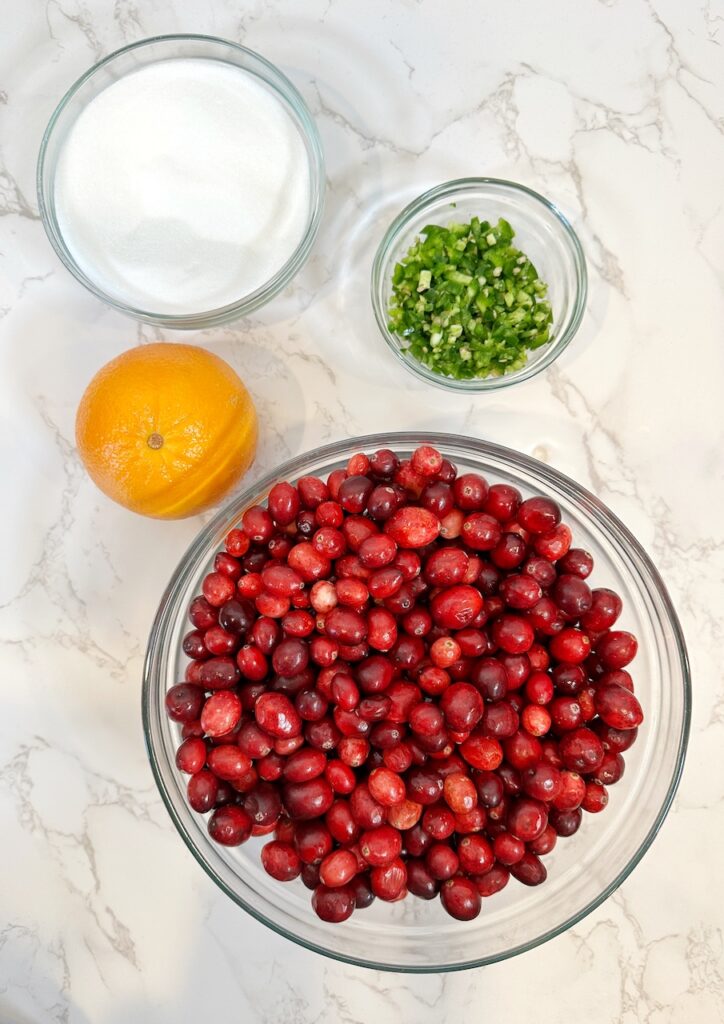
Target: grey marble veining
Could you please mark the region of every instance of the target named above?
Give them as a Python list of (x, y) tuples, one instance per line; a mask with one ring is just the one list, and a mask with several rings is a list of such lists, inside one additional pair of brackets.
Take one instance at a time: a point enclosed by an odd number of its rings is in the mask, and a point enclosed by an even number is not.
[[(148, 1024), (223, 1018), (266, 1024), (349, 1024), (532, 1019), (552, 1024), (584, 1019), (596, 1024), (715, 1024), (724, 1020), (724, 886), (720, 864), (724, 834), (722, 628), (724, 564), (724, 416), (722, 412), (724, 285), (724, 4), (673, 0), (511, 0), (504, 4), (424, 0), (227, 0), (6, 0), (0, 37), (0, 405), (3, 478), (0, 619), (2, 713), (0, 717), (0, 1020), (5, 1024)], [(245, 322), (207, 332), (201, 340), (239, 368), (257, 399), (263, 427), (256, 473), (325, 441), (372, 430), (428, 428), (476, 434), (541, 457), (596, 491), (631, 528), (656, 560), (680, 612), (692, 659), (695, 697), (690, 756), (673, 812), (643, 863), (614, 896), (573, 930), (515, 961), (463, 974), (410, 978), (341, 966), (293, 946), (237, 910), (203, 875), (181, 844), (155, 792), (138, 721), (143, 648), (158, 596), (199, 521), (160, 524), (134, 517), (104, 500), (85, 476), (73, 448), (73, 415), (84, 386), (97, 368), (128, 346), (164, 335), (102, 307), (63, 271), (45, 238), (35, 203), (34, 164), (44, 125), (60, 95), (90, 63), (128, 41), (173, 31), (199, 31), (241, 41), (285, 68), (317, 117), (328, 159), (327, 209), (312, 258), (287, 294)], [(388, 219), (419, 190), (447, 178), (476, 173), (519, 179), (556, 199), (579, 230), (588, 257), (592, 288), (586, 320), (575, 342), (550, 372), (499, 396), (468, 399), (426, 388), (392, 363), (377, 333), (367, 296), (371, 256)]]

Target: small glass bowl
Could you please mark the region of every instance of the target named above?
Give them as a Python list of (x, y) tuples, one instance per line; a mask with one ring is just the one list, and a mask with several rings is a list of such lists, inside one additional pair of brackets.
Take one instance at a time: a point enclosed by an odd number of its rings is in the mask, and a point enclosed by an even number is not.
[[(261, 922), (307, 948), (356, 965), (402, 972), (439, 972), (488, 964), (531, 949), (575, 924), (607, 898), (626, 879), (653, 841), (671, 804), (682, 769), (688, 735), (691, 697), (689, 671), (683, 635), (665, 586), (645, 552), (626, 528), (598, 499), (570, 479), (538, 461), (497, 445), (454, 435), (430, 433), (390, 433), (349, 439), (302, 455), (279, 467), (221, 510), (201, 532), (182, 559), (163, 596), (151, 632), (144, 669), (143, 725), (151, 766), (162, 797), (178, 831), (200, 865), (228, 896)], [(264, 500), (273, 484), (311, 474), (323, 476), (345, 465), (354, 452), (389, 448), (406, 458), (420, 443), (434, 444), (464, 472), (480, 472), (490, 480), (513, 484), (526, 495), (545, 493), (560, 503), (564, 520), (572, 527), (576, 544), (588, 549), (596, 559), (590, 585), (617, 589), (625, 606), (618, 626), (636, 633), (640, 645), (632, 670), (646, 717), (634, 746), (626, 753), (626, 773), (610, 791), (610, 802), (602, 815), (586, 815), (577, 835), (560, 841), (546, 859), (548, 881), (533, 889), (515, 882), (485, 902), (478, 918), (465, 924), (447, 917), (438, 900), (424, 902), (412, 897), (394, 905), (377, 901), (339, 926), (322, 922), (311, 909), (310, 894), (299, 880), (283, 884), (269, 877), (261, 867), (259, 852), (265, 837), (232, 849), (216, 845), (208, 836), (205, 819), (191, 810), (186, 798), (186, 778), (174, 766), (181, 731), (165, 715), (164, 698), (169, 687), (183, 678), (186, 661), (181, 648), (182, 637), (191, 629), (186, 612), (229, 529), (238, 524), (246, 507)]]
[[(325, 178), (323, 153), (319, 134), (311, 114), (297, 89), (282, 72), (262, 56), (247, 48), (229, 41), (204, 35), (180, 34), (148, 38), (119, 49), (90, 68), (67, 92), (51, 116), (40, 147), (37, 169), (37, 194), (42, 221), (51, 243), (66, 268), (90, 291), (105, 303), (143, 322), (173, 329), (201, 329), (235, 320), (266, 304), (284, 288), (300, 269), (308, 257), (319, 227), (323, 208)], [(223, 307), (178, 315), (137, 308), (108, 293), (80, 268), (67, 247), (57, 220), (54, 195), (55, 176), (59, 157), (68, 132), (86, 105), (105, 88), (138, 68), (177, 58), (204, 58), (231, 64), (255, 76), (283, 105), (298, 129), (307, 154), (310, 182), (308, 209), (305, 230), (297, 246), (274, 276), (256, 290)]]
[[(371, 285), (372, 302), (376, 321), (385, 340), (398, 359), (417, 376), (430, 383), (451, 390), (470, 393), (497, 390), (531, 378), (553, 362), (570, 343), (581, 322), (587, 297), (587, 273), (584, 255), (578, 238), (568, 220), (554, 204), (527, 186), (496, 178), (464, 178), (442, 184), (424, 193), (407, 206), (394, 220), (383, 237), (373, 262)], [(416, 359), (405, 346), (405, 339), (389, 330), (389, 308), (394, 267), (406, 254), (427, 224), (467, 223), (474, 215), (495, 224), (501, 216), (509, 221), (515, 233), (513, 244), (529, 257), (542, 280), (547, 284), (553, 319), (550, 342), (529, 354), (528, 362), (520, 369), (502, 376), (460, 380), (437, 373)]]

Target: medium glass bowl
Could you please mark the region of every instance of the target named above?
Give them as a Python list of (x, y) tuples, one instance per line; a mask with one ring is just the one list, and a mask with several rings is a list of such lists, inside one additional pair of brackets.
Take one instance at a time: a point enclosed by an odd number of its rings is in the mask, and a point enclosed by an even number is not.
[[(554, 469), (512, 450), (469, 438), (437, 433), (390, 433), (345, 440), (288, 461), (222, 509), (200, 533), (183, 558), (163, 596), (150, 636), (144, 670), (143, 723), (151, 766), (165, 804), (181, 836), (201, 866), (236, 903), (277, 932), (310, 949), (356, 965), (405, 972), (438, 972), (488, 964), (523, 952), (568, 929), (605, 900), (632, 871), (653, 840), (671, 804), (683, 765), (690, 718), (690, 681), (684, 638), (665, 586), (645, 552), (623, 524), (593, 495)], [(164, 714), (164, 692), (183, 677), (185, 662), (180, 640), (190, 627), (185, 613), (226, 534), (249, 505), (262, 501), (274, 483), (344, 467), (352, 453), (386, 447), (406, 457), (421, 443), (432, 443), (464, 471), (479, 471), (490, 480), (514, 484), (526, 495), (545, 493), (558, 501), (577, 544), (589, 550), (596, 560), (591, 585), (616, 588), (625, 603), (619, 625), (636, 633), (640, 647), (633, 667), (636, 689), (646, 716), (637, 741), (626, 754), (626, 774), (610, 791), (610, 803), (601, 815), (586, 815), (578, 833), (560, 842), (545, 859), (549, 879), (535, 889), (512, 881), (502, 892), (484, 902), (480, 916), (467, 924), (448, 917), (437, 900), (428, 903), (412, 897), (394, 904), (377, 901), (339, 926), (320, 921), (310, 906), (311, 894), (299, 880), (282, 884), (263, 872), (258, 853), (266, 839), (253, 839), (239, 848), (223, 848), (209, 839), (204, 818), (191, 811), (186, 800), (186, 778), (174, 767), (180, 729)]]
[[(270, 62), (250, 49), (223, 39), (201, 35), (181, 34), (148, 38), (119, 49), (93, 66), (68, 90), (51, 117), (42, 139), (37, 168), (37, 190), (40, 213), (47, 234), (62, 263), (83, 285), (104, 302), (137, 319), (151, 324), (176, 329), (202, 329), (240, 318), (265, 304), (278, 294), (298, 272), (308, 257), (319, 227), (323, 208), (325, 175), (323, 151), (316, 125), (302, 97), (288, 78)], [(55, 176), (59, 157), (69, 130), (88, 103), (108, 86), (139, 68), (176, 58), (204, 58), (232, 64), (255, 76), (282, 104), (299, 131), (307, 154), (310, 182), (308, 210), (304, 232), (297, 246), (280, 269), (265, 283), (254, 291), (223, 307), (177, 315), (138, 308), (109, 293), (80, 268), (67, 246), (57, 220), (54, 195)]]
[[(464, 178), (442, 184), (424, 193), (407, 206), (394, 220), (383, 237), (373, 262), (371, 285), (371, 296), (376, 321), (385, 340), (398, 359), (412, 372), (425, 381), (447, 389), (468, 393), (497, 390), (531, 378), (553, 362), (569, 344), (578, 329), (584, 312), (587, 293), (587, 275), (585, 259), (579, 240), (568, 220), (553, 203), (526, 186), (505, 180), (490, 178)], [(520, 369), (501, 376), (460, 380), (435, 372), (416, 359), (405, 346), (405, 339), (389, 330), (389, 305), (392, 292), (392, 277), (395, 266), (406, 254), (427, 224), (446, 226), (453, 222), (468, 223), (474, 215), (495, 224), (501, 216), (509, 221), (515, 233), (513, 244), (530, 258), (541, 280), (546, 283), (553, 316), (550, 342), (529, 353), (528, 362)]]

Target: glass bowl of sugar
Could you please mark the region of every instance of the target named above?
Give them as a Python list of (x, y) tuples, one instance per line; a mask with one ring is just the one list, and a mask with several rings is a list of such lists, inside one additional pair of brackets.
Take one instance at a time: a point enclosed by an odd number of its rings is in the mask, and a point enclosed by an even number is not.
[(122, 48), (95, 65), (70, 88), (51, 117), (38, 154), (37, 183), (40, 212), (49, 239), (66, 268), (102, 301), (144, 322), (166, 327), (197, 329), (234, 320), (262, 306), (283, 289), (306, 261), (319, 226), (324, 199), (324, 160), (319, 136), (310, 112), (293, 84), (272, 64), (249, 49), (221, 39), (193, 34), (149, 38)]

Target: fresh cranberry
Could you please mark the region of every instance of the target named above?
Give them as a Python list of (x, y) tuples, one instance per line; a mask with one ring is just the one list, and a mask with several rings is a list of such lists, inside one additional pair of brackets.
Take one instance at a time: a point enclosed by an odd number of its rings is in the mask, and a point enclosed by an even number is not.
[(190, 722), (198, 719), (204, 702), (204, 693), (199, 687), (188, 683), (180, 683), (171, 687), (167, 692), (165, 698), (165, 706), (167, 714), (174, 722)]
[(525, 852), (525, 843), (519, 838), (506, 831), (503, 831), (496, 835), (493, 842), (493, 848), (496, 859), (502, 864), (509, 866), (518, 862), (523, 856)]
[(590, 640), (587, 634), (575, 628), (566, 628), (552, 638), (549, 647), (550, 653), (556, 660), (575, 664), (579, 664), (586, 660), (591, 650)]
[(531, 886), (538, 885), (545, 881), (547, 874), (547, 870), (536, 854), (528, 850), (518, 862), (510, 867), (511, 874), (519, 881), (526, 885)]
[(443, 907), (449, 915), (459, 920), (470, 921), (479, 915), (481, 907), (481, 897), (475, 884), (470, 879), (463, 876), (456, 876), (443, 883), (440, 890), (440, 897)]
[(388, 449), (380, 449), (370, 457), (370, 470), (373, 476), (377, 479), (391, 479), (399, 466), (399, 460), (396, 454)]
[(518, 654), (525, 653), (533, 644), (535, 638), (534, 629), (524, 617), (506, 614), (494, 621), (491, 632), (494, 642), (503, 650), (511, 654)]
[(180, 771), (193, 775), (201, 771), (205, 766), (207, 755), (207, 749), (206, 744), (201, 738), (195, 737), (189, 737), (181, 743), (176, 752), (175, 762)]
[(285, 784), (282, 791), (284, 805), (290, 817), (296, 820), (306, 820), (320, 816), (328, 810), (334, 799), (334, 793), (328, 781), (324, 778), (315, 778), (305, 782)]
[(603, 761), (604, 751), (601, 741), (597, 735), (585, 726), (564, 734), (560, 742), (560, 751), (564, 764), (569, 770), (584, 774), (595, 772)]
[(264, 693), (258, 699), (254, 708), (255, 719), (260, 728), (272, 736), (277, 737), (291, 737), (299, 735), (302, 730), (302, 721), (296, 709), (288, 697), (282, 693)]
[(229, 804), (216, 809), (211, 816), (208, 823), (209, 834), (214, 841), (224, 846), (237, 846), (247, 841), (251, 834), (253, 821), (245, 809), (234, 804)]
[(404, 891), (407, 879), (407, 871), (404, 863), (399, 857), (385, 865), (373, 868), (370, 873), (370, 881), (372, 890), (377, 897), (385, 901), (394, 902)]
[(430, 610), (435, 623), (445, 629), (462, 629), (470, 625), (483, 608), (483, 599), (479, 591), (470, 585), (456, 585), (440, 592), (433, 597), (430, 604)]
[(440, 699), (440, 706), (448, 726), (453, 729), (460, 730), (472, 730), (480, 720), (483, 714), (483, 702), (480, 694), (476, 688), (470, 684), (461, 682), (453, 684), (445, 690)]
[(408, 857), (406, 862), (407, 874), (407, 887), (411, 893), (421, 899), (430, 900), (436, 896), (438, 891), (438, 884), (427, 868), (424, 861), (418, 858)]
[(596, 645), (596, 651), (604, 667), (609, 670), (625, 668), (634, 658), (637, 652), (638, 646), (637, 640), (631, 633), (623, 631), (609, 631), (599, 638)]
[(522, 502), (517, 511), (517, 520), (526, 531), (533, 534), (543, 534), (548, 533), (556, 527), (560, 521), (561, 515), (558, 505), (550, 499), (541, 496), (530, 498)]
[(287, 842), (283, 842), (277, 839), (266, 843), (261, 852), (261, 859), (262, 865), (268, 874), (279, 881), (290, 881), (298, 877), (302, 868), (302, 862), (293, 846)]
[(536, 553), (552, 562), (556, 562), (568, 553), (572, 539), (572, 535), (568, 526), (562, 523), (548, 532), (534, 537), (533, 546)]
[(477, 805), (478, 798), (476, 789), (472, 779), (461, 769), (445, 777), (443, 789), (444, 800), (455, 814), (467, 813)]
[(209, 771), (201, 770), (190, 778), (188, 782), (187, 793), (190, 806), (198, 813), (205, 813), (215, 806), (218, 794), (219, 786), (217, 778)]
[(426, 509), (407, 506), (394, 512), (390, 518), (385, 524), (385, 531), (395, 542), (399, 547), (415, 549), (424, 547), (436, 539), (440, 530), (440, 521), (434, 514)]
[(355, 896), (354, 889), (349, 885), (333, 888), (329, 888), (322, 884), (317, 884), (312, 897), (312, 906), (317, 915), (324, 921), (332, 923), (340, 923), (348, 919), (352, 914), (355, 908)]
[(595, 690), (594, 703), (596, 711), (606, 725), (619, 730), (630, 730), (638, 727), (643, 720), (643, 714), (640, 704), (632, 692), (625, 687), (614, 683), (600, 683)]
[(169, 716), (183, 727), (176, 763), (189, 777), (188, 803), (201, 814), (216, 809), (209, 828), (231, 844), (275, 832), (262, 854), (263, 866), (282, 881), (301, 876), (322, 919), (341, 920), (376, 897), (393, 902), (411, 892), (430, 899), (437, 892), (454, 917), (476, 916), (481, 898), (502, 890), (511, 874), (526, 885), (539, 884), (546, 876), (539, 858), (579, 828), (583, 809), (596, 814), (607, 804), (606, 788), (624, 773), (623, 752), (634, 742), (643, 714), (626, 667), (636, 654), (635, 637), (611, 629), (621, 614), (621, 600), (610, 590), (588, 588), (594, 560), (574, 542), (556, 504), (542, 495), (523, 501), (516, 488), (463, 474), (431, 446), (423, 445), (402, 463), (392, 452), (356, 453), (324, 482), (313, 476), (273, 486), (266, 504), (247, 509), (188, 609), (194, 630), (182, 642), (191, 662), (167, 696)]
[(376, 899), (371, 887), (369, 874), (365, 872), (356, 874), (349, 885), (354, 895), (356, 909), (366, 909)]
[(583, 579), (587, 578), (593, 570), (594, 562), (592, 555), (584, 549), (578, 548), (570, 548), (566, 554), (561, 558), (558, 564), (558, 570), (563, 573), (573, 574)]
[(558, 836), (565, 837), (571, 836), (579, 829), (582, 819), (582, 812), (579, 806), (578, 808), (563, 811), (553, 808), (550, 813), (550, 822)]
[(337, 888), (350, 882), (357, 872), (357, 858), (349, 849), (339, 849), (327, 855), (320, 864), (319, 875), (321, 883), (328, 888)]
[(490, 870), (474, 878), (477, 890), (482, 897), (488, 897), (494, 895), (505, 887), (509, 881), (510, 873), (508, 868), (502, 864), (496, 864)]

